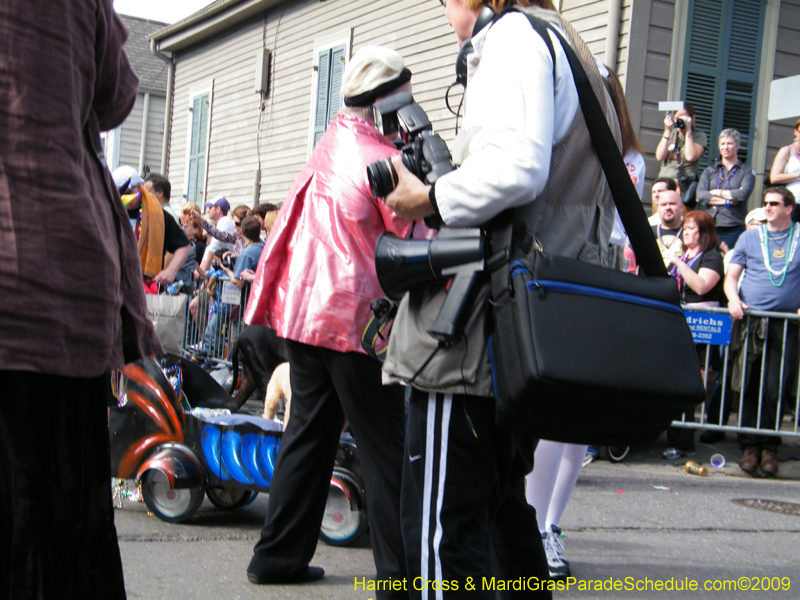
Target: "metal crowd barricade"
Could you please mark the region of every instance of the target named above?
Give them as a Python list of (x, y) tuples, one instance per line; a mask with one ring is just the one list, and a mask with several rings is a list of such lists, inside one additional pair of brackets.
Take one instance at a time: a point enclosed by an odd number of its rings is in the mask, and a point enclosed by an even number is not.
[[(798, 336), (798, 328), (788, 325), (800, 321), (798, 314), (745, 310), (743, 322), (745, 329), (741, 352), (748, 353), (753, 345), (760, 343), (758, 339), (750, 339), (754, 332), (749, 323), (756, 318), (766, 318), (765, 330), (769, 332), (769, 324), (779, 320), (782, 324), (782, 335), (780, 339), (771, 339), (766, 333), (760, 353), (754, 361), (744, 360), (742, 367), (734, 369), (734, 353), (730, 350), (732, 318), (726, 308), (711, 307), (683, 306), (689, 324), (699, 349), (705, 345), (705, 362), (701, 363), (706, 389), (710, 383), (715, 387), (711, 399), (717, 398), (720, 402), (714, 403), (713, 412), (718, 411), (718, 418), (709, 420), (709, 399), (698, 407), (699, 415), (695, 414), (693, 418), (684, 413), (681, 420), (673, 421), (672, 426), (687, 428), (791, 437), (800, 437), (800, 386), (797, 381), (800, 368), (800, 351), (793, 361), (787, 360), (787, 336)], [(779, 379), (779, 395), (774, 421), (764, 418), (765, 398), (766, 363), (768, 348), (776, 343), (781, 344)], [(742, 422), (746, 388), (751, 371), (759, 371), (756, 427), (745, 427)], [(721, 366), (716, 383), (708, 379), (713, 351), (721, 351)], [(726, 406), (730, 406), (731, 418), (726, 418)], [(735, 370), (741, 371), (736, 374), (736, 381), (731, 381)], [(738, 392), (733, 391), (734, 385), (738, 388)]]
[(187, 307), (186, 319), (181, 347), (181, 354), (212, 363), (223, 363), (230, 367), (232, 360), (232, 348), (244, 326), (243, 319), (250, 287), (249, 283), (241, 290), (228, 280), (211, 281), (207, 278), (195, 280), (195, 292)]

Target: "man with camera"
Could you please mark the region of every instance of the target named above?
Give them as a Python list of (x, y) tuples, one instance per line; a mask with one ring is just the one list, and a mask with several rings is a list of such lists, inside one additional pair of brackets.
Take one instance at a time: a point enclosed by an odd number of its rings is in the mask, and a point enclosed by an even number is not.
[[(504, 210), (514, 209), (515, 231), (511, 246), (534, 237), (550, 253), (608, 267), (607, 249), (615, 215), (614, 204), (581, 111), (574, 80), (566, 55), (555, 33), (547, 31), (552, 49), (520, 11), (504, 11), (497, 19), (494, 12), (514, 5), (548, 23), (571, 42), (600, 102), (606, 119), (619, 144), (619, 130), (614, 110), (593, 57), (574, 29), (559, 16), (550, 0), (447, 0), (446, 14), (461, 47), (469, 38), (473, 50), (467, 53), (467, 110), (462, 131), (464, 155), (454, 157), (462, 167), (439, 178), (432, 187), (415, 178), (397, 157), (392, 160), (399, 177), (398, 186), (385, 200), (399, 215), (411, 220), (437, 214), (448, 227), (484, 227)], [(470, 309), (462, 339), (448, 346), (440, 345), (428, 353), (418, 350), (418, 363), (413, 363), (403, 483), (403, 524), (410, 577), (444, 581), (448, 586), (442, 597), (494, 598), (495, 590), (470, 588), (468, 582), (492, 577), (546, 581), (549, 575), (535, 512), (524, 499), (524, 474), (532, 468), (533, 440), (496, 426), (492, 376), (487, 355), (486, 322), (489, 285), (483, 284)], [(411, 353), (396, 350), (416, 346), (408, 340), (418, 330), (424, 333), (441, 303), (440, 289), (412, 290), (402, 301), (393, 328), (383, 379), (390, 382)], [(551, 595), (540, 587), (509, 594), (522, 597)], [(412, 592), (412, 597), (431, 598), (429, 590)]]
[(284, 433), (272, 480), (265, 524), (247, 571), (251, 584), (297, 583), (320, 579), (325, 574), (321, 568), (308, 566), (316, 547), (328, 495), (338, 441), (345, 416), (356, 441), (364, 479), (370, 536), (377, 574), (376, 598), (406, 598), (408, 593), (391, 585), (407, 577), (400, 521), (400, 491), (403, 457), (404, 419), (404, 393), (399, 386), (382, 387), (380, 365), (363, 351), (360, 337), (371, 315), (370, 301), (383, 295), (375, 273), (374, 250), (378, 237), (386, 231), (408, 238), (413, 223), (398, 217), (371, 193), (365, 174), (367, 165), (399, 153), (392, 142), (375, 127), (372, 106), (379, 99), (410, 90), (411, 74), (398, 52), (375, 45), (362, 47), (345, 67), (342, 89), (345, 103), (315, 147), (307, 164), (292, 185), (261, 256), (246, 313), (247, 324), (268, 326), (287, 342), (292, 393), (292, 416)]

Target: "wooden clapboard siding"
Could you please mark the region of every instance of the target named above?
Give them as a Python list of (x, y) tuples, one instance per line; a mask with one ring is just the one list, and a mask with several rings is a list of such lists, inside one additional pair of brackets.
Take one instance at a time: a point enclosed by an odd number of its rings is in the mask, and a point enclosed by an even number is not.
[(454, 78), (453, 66), (457, 47), (438, 0), (331, 0), (327, 2), (287, 2), (277, 6), (266, 14), (175, 56), (175, 90), (169, 164), (169, 174), (175, 195), (185, 193), (188, 129), (191, 123), (190, 93), (213, 85), (206, 193), (208, 199), (224, 194), (232, 204), (252, 203), (254, 174), (258, 164), (259, 98), (253, 89), (256, 51), (263, 45), (273, 50), (270, 92), (266, 100), (260, 127), (261, 173), (261, 201), (280, 201), (309, 156), (308, 135), (313, 96), (315, 46), (334, 34), (349, 31), (352, 42), (347, 52), (348, 58), (364, 44), (380, 44), (395, 48), (402, 53), (414, 74), (415, 96), (430, 115), (435, 127), (447, 138), (453, 138), (454, 117), (446, 110), (443, 98), (447, 86)]
[(163, 128), (166, 100), (165, 96), (160, 96), (151, 94), (149, 107), (148, 128), (146, 141), (145, 162), (145, 167), (149, 167), (149, 172), (156, 173), (160, 173), (161, 169), (161, 161), (164, 133)]
[(119, 151), (119, 165), (130, 165), (136, 168), (138, 167), (140, 148), (144, 99), (144, 94), (138, 94), (133, 108), (131, 112), (123, 123), (120, 128)]
[[(608, 28), (608, 22), (609, 0), (562, 0), (561, 14), (579, 33), (590, 49), (606, 65), (605, 51)], [(623, 0), (621, 6), (619, 36), (617, 46), (617, 58), (616, 65), (608, 65), (616, 70), (624, 85), (627, 68), (628, 46), (630, 41), (631, 21), (634, 0)]]
[[(774, 70), (772, 79), (780, 79), (784, 77), (797, 75), (800, 71), (800, 0), (781, 0), (779, 23), (777, 35)], [(767, 139), (767, 150), (764, 171), (768, 173), (771, 168), (775, 155), (780, 148), (788, 145), (793, 140), (793, 130), (795, 119), (787, 119), (769, 124)]]
[(257, 164), (255, 143), (259, 111), (259, 97), (254, 88), (256, 53), (262, 47), (263, 33), (263, 19), (256, 19), (236, 28), (222, 36), (216, 37), (175, 57), (175, 80), (171, 140), (169, 159), (169, 175), (173, 188), (173, 198), (177, 202), (186, 192), (188, 130), (191, 125), (192, 113), (190, 109), (193, 95), (200, 91), (211, 91), (210, 119), (205, 194), (205, 200), (225, 195), (232, 204), (252, 204), (253, 174)]

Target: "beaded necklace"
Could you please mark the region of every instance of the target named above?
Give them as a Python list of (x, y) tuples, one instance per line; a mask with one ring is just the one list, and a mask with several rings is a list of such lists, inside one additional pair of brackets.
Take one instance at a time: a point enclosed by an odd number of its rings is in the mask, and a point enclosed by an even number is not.
[[(679, 258), (680, 261), (686, 264), (691, 268), (703, 254), (705, 252), (701, 252), (690, 258), (688, 257), (689, 251), (688, 248)], [(669, 270), (669, 274), (676, 278), (679, 291), (682, 289), (682, 277), (677, 265), (673, 265), (673, 267)]]
[(680, 227), (676, 233), (675, 236), (668, 246), (664, 241), (662, 235), (662, 225), (659, 221), (657, 228), (657, 235), (658, 241), (664, 249), (670, 249), (674, 245), (676, 240), (681, 240), (682, 233), (683, 227), (683, 220)]
[[(789, 265), (793, 258), (797, 247), (798, 238), (800, 233), (800, 228), (796, 229), (793, 221), (787, 236), (792, 240), (790, 247), (789, 253), (782, 270), (778, 271), (772, 269), (770, 262), (769, 245), (769, 232), (765, 235), (764, 231), (767, 227), (759, 227), (758, 229), (761, 242), (762, 253), (765, 266), (768, 270), (770, 281), (774, 287), (781, 287), (785, 280)], [(776, 283), (773, 276), (781, 276), (780, 281)]]

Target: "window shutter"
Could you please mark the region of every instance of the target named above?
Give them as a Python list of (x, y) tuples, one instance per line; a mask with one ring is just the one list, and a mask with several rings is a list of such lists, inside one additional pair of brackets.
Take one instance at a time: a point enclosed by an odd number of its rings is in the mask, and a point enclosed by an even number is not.
[(316, 105), (314, 129), (314, 146), (318, 142), (341, 106), (341, 88), (343, 80), (346, 47), (342, 45), (332, 49), (321, 52), (318, 57), (318, 80), (316, 98)]
[(331, 58), (331, 51), (327, 50), (320, 53), (318, 59), (318, 79), (316, 99), (316, 108), (314, 130), (314, 146), (324, 134), (328, 124), (327, 116), (328, 100), (328, 93), (330, 76)]
[(187, 177), (187, 201), (196, 202), (204, 200), (200, 195), (204, 191), (203, 187), (205, 179), (206, 155), (209, 113), (209, 94), (204, 94), (193, 99), (189, 166)]
[(332, 55), (328, 107), (327, 126), (336, 116), (341, 106), (342, 98), (342, 87), (345, 62), (345, 46), (340, 46), (332, 50)]
[(756, 90), (764, 14), (764, 3), (760, 0), (693, 0), (689, 7), (689, 27), (687, 33), (687, 48), (683, 86), (685, 100), (692, 103), (696, 110), (696, 128), (708, 135), (708, 146), (700, 165), (701, 170), (718, 158), (717, 138), (722, 129), (733, 128), (741, 133), (740, 159), (748, 163), (751, 148)]

